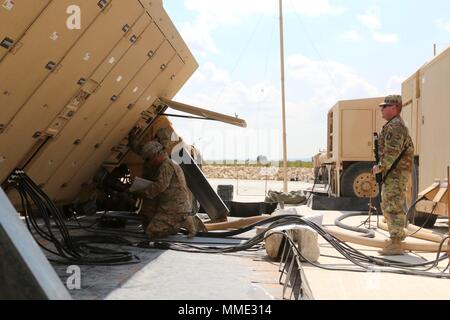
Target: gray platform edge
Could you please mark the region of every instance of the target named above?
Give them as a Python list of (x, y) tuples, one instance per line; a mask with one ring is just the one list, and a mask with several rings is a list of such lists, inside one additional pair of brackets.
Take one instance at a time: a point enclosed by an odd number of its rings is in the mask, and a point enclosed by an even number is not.
[(0, 257), (0, 295), (3, 299), (26, 300), (70, 300), (71, 296), (63, 284), (53, 268), (19, 217), (16, 211), (2, 189), (0, 187)]

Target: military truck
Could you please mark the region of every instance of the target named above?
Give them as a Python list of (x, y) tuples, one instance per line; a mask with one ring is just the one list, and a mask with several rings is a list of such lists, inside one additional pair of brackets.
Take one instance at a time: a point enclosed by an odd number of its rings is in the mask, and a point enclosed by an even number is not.
[[(415, 147), (414, 165), (411, 180), (406, 193), (405, 208), (409, 208), (416, 200), (420, 192), (424, 191), (428, 196), (411, 209), (410, 221), (419, 226), (432, 227), (439, 216), (448, 218), (446, 192), (447, 168), (450, 164), (450, 149), (445, 147), (450, 137), (450, 130), (448, 126), (450, 93), (447, 87), (450, 83), (450, 47), (449, 47), (417, 71), (402, 83), (403, 112), (402, 117), (409, 131)], [(328, 113), (328, 144), (326, 156), (322, 153), (315, 156), (315, 168), (327, 169), (331, 193), (335, 197), (351, 197), (364, 198), (377, 196), (379, 192), (371, 173), (371, 168), (374, 163), (373, 142), (373, 132), (379, 132), (384, 122), (381, 118), (378, 106), (382, 98), (338, 102)]]
[(371, 173), (371, 169), (375, 161), (373, 149), (373, 133), (379, 131), (384, 122), (379, 111), (379, 105), (383, 100), (383, 98), (378, 98), (340, 101), (328, 112), (327, 133), (327, 148), (326, 153), (319, 154), (315, 158), (316, 173), (326, 170), (330, 187), (330, 194), (335, 197), (375, 198), (379, 193), (376, 181)]

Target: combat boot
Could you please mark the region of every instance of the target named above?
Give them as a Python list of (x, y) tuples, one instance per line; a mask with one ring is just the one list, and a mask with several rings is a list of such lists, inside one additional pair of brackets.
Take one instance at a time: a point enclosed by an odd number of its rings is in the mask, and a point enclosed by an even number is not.
[(195, 225), (197, 232), (207, 233), (208, 231), (207, 227), (205, 225), (201, 219), (196, 215), (193, 217)]
[(205, 233), (208, 232), (208, 231), (206, 227), (198, 216), (190, 216), (186, 218), (185, 226), (188, 231), (188, 238), (192, 238), (196, 236), (199, 232)]
[(377, 252), (381, 255), (384, 256), (390, 256), (403, 255), (404, 253), (403, 249), (402, 248), (402, 239), (397, 237), (396, 238), (392, 238), (387, 242), (387, 246), (383, 249)]
[(188, 216), (186, 219), (184, 227), (187, 229), (188, 233), (187, 237), (189, 238), (193, 238), (196, 236), (197, 232), (197, 230), (194, 218), (192, 216)]

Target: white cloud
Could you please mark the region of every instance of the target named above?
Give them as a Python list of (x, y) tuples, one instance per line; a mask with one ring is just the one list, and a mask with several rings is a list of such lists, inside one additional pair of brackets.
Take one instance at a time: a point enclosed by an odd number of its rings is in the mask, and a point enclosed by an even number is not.
[[(278, 1), (268, 0), (232, 0), (222, 1), (200, 0), (185, 0), (185, 5), (189, 10), (198, 12), (200, 15), (209, 16), (212, 21), (230, 23), (236, 23), (241, 19), (254, 14), (273, 14), (278, 12)], [(286, 13), (293, 11), (305, 15), (315, 17), (325, 15), (341, 15), (346, 9), (332, 5), (329, 0), (294, 0), (291, 5), (285, 5), (284, 9)]]
[(376, 96), (378, 92), (377, 88), (370, 84), (356, 73), (351, 67), (341, 63), (333, 61), (322, 61), (310, 59), (300, 54), (296, 54), (288, 58), (287, 63), (290, 75), (295, 79), (305, 82), (312, 86), (316, 96), (329, 101), (333, 103), (340, 99), (359, 98), (363, 96)]
[(365, 14), (359, 15), (358, 20), (372, 32), (372, 36), (375, 41), (382, 44), (391, 43), (397, 43), (399, 40), (399, 36), (394, 33), (383, 33), (379, 31), (382, 27), (381, 16), (381, 11), (379, 7), (375, 6), (371, 6), (366, 10)]
[(383, 43), (397, 43), (399, 40), (399, 38), (397, 34), (389, 33), (384, 33), (374, 32), (373, 35), (373, 37), (376, 42)]
[(339, 38), (345, 41), (350, 42), (359, 42), (363, 40), (363, 38), (361, 34), (358, 31), (354, 30), (350, 30), (340, 35)]
[(202, 68), (204, 79), (208, 79), (208, 81), (212, 81), (219, 84), (227, 85), (229, 84), (231, 80), (230, 76), (228, 72), (222, 69), (219, 69), (217, 66), (210, 62), (208, 62), (204, 64)]
[(332, 5), (328, 0), (294, 0), (293, 3), (294, 10), (301, 14), (315, 17), (325, 15), (331, 15), (333, 16), (340, 15), (346, 11), (346, 9)]
[(279, 136), (281, 120), (279, 109), (281, 99), (279, 88), (268, 82), (260, 82), (248, 84), (231, 78), (226, 70), (218, 68), (214, 63), (209, 62), (202, 65), (177, 96), (176, 100), (232, 116), (236, 114), (247, 121), (248, 127), (244, 130), (236, 127), (215, 122), (191, 121), (172, 119), (178, 132), (186, 142), (197, 144), (206, 159), (254, 159), (261, 154), (265, 154), (271, 159), (278, 160), (281, 156), (281, 150), (278, 146), (281, 140)]
[(435, 21), (437, 26), (443, 30), (450, 32), (450, 21), (447, 21), (442, 19), (438, 19)]
[[(280, 84), (265, 81), (250, 83), (235, 80), (224, 70), (209, 62), (202, 65), (193, 78), (183, 87), (176, 100), (230, 115), (237, 114), (249, 123), (246, 130), (216, 123), (181, 120), (173, 120), (180, 135), (188, 142), (197, 144), (207, 159), (235, 159), (255, 158), (262, 153), (271, 159), (281, 159), (281, 103)], [(288, 142), (289, 158), (303, 158), (311, 156), (326, 146), (326, 119), (328, 110), (339, 100), (380, 96), (379, 91), (352, 68), (339, 62), (314, 60), (299, 54), (288, 56), (286, 65)]]
[(402, 83), (408, 78), (404, 76), (394, 75), (390, 77), (387, 84), (386, 90), (388, 93), (389, 94), (400, 94), (402, 90)]
[[(219, 51), (214, 42), (212, 34), (214, 30), (223, 25), (234, 25), (239, 24), (242, 20), (254, 15), (273, 15), (278, 13), (278, 2), (273, 0), (232, 0), (222, 1), (200, 0), (185, 0), (185, 5), (189, 10), (198, 13), (195, 22), (181, 27), (181, 32), (185, 40), (196, 54), (218, 53)], [(294, 0), (291, 5), (285, 5), (285, 10), (286, 14), (294, 11), (299, 14), (313, 17), (317, 17), (325, 15), (339, 15), (343, 13), (345, 9), (331, 4), (329, 0)]]
[(210, 24), (204, 21), (198, 19), (194, 24), (189, 23), (183, 26), (182, 31), (183, 36), (184, 40), (188, 43), (190, 48), (197, 54), (204, 55), (209, 52), (216, 53), (220, 52), (213, 40), (211, 36), (211, 30), (214, 28)]
[(262, 82), (251, 84), (246, 84), (241, 81), (237, 81), (232, 79), (227, 71), (219, 68), (211, 62), (208, 62), (203, 64), (183, 89), (179, 96), (186, 102), (195, 104), (199, 104), (204, 107), (214, 109), (219, 112), (231, 114), (240, 113), (246, 114), (253, 111), (258, 110), (271, 109), (274, 103), (279, 100), (280, 93), (278, 89), (269, 82)]
[(381, 28), (381, 24), (380, 17), (381, 12), (379, 8), (375, 6), (371, 6), (366, 10), (365, 14), (361, 15), (358, 16), (358, 20), (364, 25), (371, 30), (376, 30)]

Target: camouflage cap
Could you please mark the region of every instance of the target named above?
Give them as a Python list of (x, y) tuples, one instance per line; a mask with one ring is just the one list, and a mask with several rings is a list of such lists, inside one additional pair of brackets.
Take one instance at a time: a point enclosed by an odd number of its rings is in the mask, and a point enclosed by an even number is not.
[(155, 141), (151, 141), (143, 146), (141, 152), (141, 156), (145, 159), (151, 159), (156, 156), (160, 154), (161, 154), (164, 149), (164, 148), (159, 142)]
[(388, 105), (397, 105), (402, 106), (402, 97), (399, 95), (390, 95), (385, 98), (384, 103), (380, 104), (380, 108), (381, 107)]

